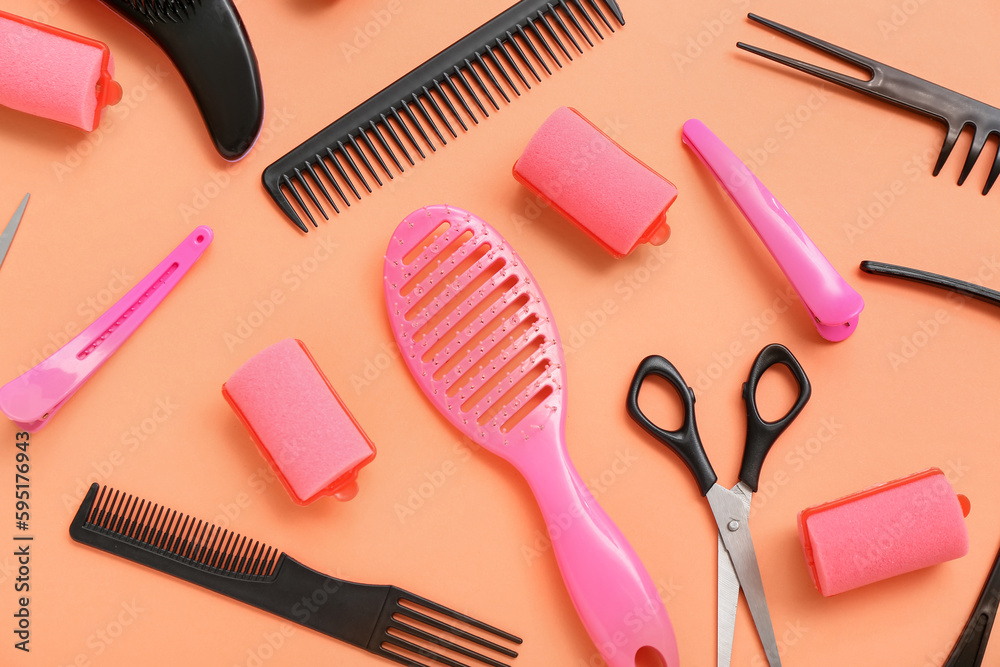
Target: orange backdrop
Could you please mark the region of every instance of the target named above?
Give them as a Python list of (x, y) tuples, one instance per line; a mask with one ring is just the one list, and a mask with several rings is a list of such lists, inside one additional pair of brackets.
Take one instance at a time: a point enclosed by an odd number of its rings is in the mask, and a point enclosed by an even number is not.
[[(155, 266), (196, 224), (213, 226), (217, 239), (200, 262), (134, 336), (44, 430), (31, 438), (31, 654), (14, 651), (14, 426), (0, 428), (0, 663), (19, 665), (379, 665), (381, 659), (227, 599), (72, 542), (66, 529), (90, 481), (98, 481), (231, 527), (272, 544), (318, 570), (358, 581), (399, 585), (523, 635), (522, 666), (599, 664), (542, 539), (544, 527), (525, 484), (508, 464), (485, 452), (472, 452), (426, 401), (395, 354), (382, 300), (381, 259), (389, 234), (405, 215), (424, 204), (448, 202), (474, 211), (505, 234), (532, 269), (553, 308), (566, 348), (569, 390), (567, 435), (571, 457), (660, 584), (686, 666), (715, 662), (716, 530), (687, 470), (632, 423), (623, 409), (627, 385), (641, 357), (655, 352), (671, 359), (696, 388), (701, 433), (722, 482), (735, 482), (744, 435), (740, 386), (758, 349), (779, 341), (796, 353), (814, 384), (813, 399), (766, 460), (751, 524), (774, 624), (787, 665), (939, 665), (957, 639), (1000, 543), (1000, 521), (997, 311), (984, 305), (948, 299), (942, 292), (861, 275), (859, 260), (874, 259), (915, 266), (999, 287), (997, 200), (978, 194), (991, 160), (983, 158), (964, 189), (954, 186), (970, 138), (964, 137), (939, 179), (929, 174), (944, 132), (936, 123), (777, 67), (735, 49), (737, 39), (824, 61), (746, 21), (749, 9), (986, 101), (998, 102), (995, 81), (997, 7), (994, 3), (881, 0), (823, 5), (786, 0), (685, 2), (622, 0), (627, 27), (390, 185), (304, 237), (279, 213), (258, 182), (264, 167), (338, 116), (505, 8), (508, 0), (241, 0), (238, 4), (260, 60), (267, 105), (264, 134), (250, 156), (231, 166), (217, 156), (185, 84), (160, 49), (96, 1), (3, 0), (2, 8), (106, 41), (114, 52), (125, 97), (92, 135), (0, 108), (0, 213), (5, 221), (26, 191), (32, 200), (0, 276), (0, 382), (9, 380), (53, 350)], [(352, 502), (293, 506), (220, 394), (221, 383), (246, 359), (282, 337), (302, 338), (380, 451)], [(799, 509), (931, 466), (941, 467), (972, 503), (968, 557), (826, 600), (812, 588), (798, 543), (794, 520)], [(576, 107), (679, 188), (669, 244), (615, 261), (568, 223), (537, 207), (509, 170), (534, 129), (560, 104)], [(699, 117), (748, 162), (867, 302), (857, 334), (839, 345), (821, 341), (753, 231), (679, 138), (681, 123)], [(765, 664), (748, 612), (741, 602), (733, 665)], [(792, 389), (773, 379), (763, 389), (775, 413)], [(379, 16), (383, 24), (367, 44), (353, 40)]]

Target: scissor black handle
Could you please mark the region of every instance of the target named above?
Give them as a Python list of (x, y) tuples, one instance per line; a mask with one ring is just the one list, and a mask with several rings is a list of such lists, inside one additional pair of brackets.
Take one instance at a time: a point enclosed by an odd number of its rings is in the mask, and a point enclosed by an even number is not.
[[(800, 363), (787, 348), (779, 344), (770, 344), (759, 353), (752, 366), (747, 381), (743, 386), (743, 398), (746, 406), (747, 424), (747, 433), (739, 479), (753, 491), (757, 491), (762, 464), (767, 454), (774, 443), (799, 414), (811, 396), (811, 385)], [(760, 380), (767, 371), (776, 364), (783, 364), (789, 369), (798, 384), (799, 389), (798, 396), (794, 404), (782, 418), (772, 422), (765, 421), (761, 416), (757, 407), (756, 394)]]
[[(694, 410), (695, 395), (674, 366), (666, 359), (656, 354), (647, 357), (640, 363), (632, 380), (627, 399), (627, 410), (631, 417), (650, 434), (677, 454), (695, 477), (703, 496), (717, 482), (717, 477), (706, 455), (697, 428)], [(642, 385), (650, 375), (655, 375), (668, 381), (676, 390), (684, 405), (684, 420), (680, 429), (673, 431), (663, 429), (654, 424), (640, 409), (638, 399)]]

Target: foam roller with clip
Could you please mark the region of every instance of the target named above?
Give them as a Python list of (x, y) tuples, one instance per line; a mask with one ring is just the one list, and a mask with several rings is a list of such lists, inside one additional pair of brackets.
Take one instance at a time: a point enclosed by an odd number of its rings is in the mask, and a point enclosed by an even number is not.
[(121, 86), (113, 80), (114, 62), (109, 49), (104, 43), (8, 13), (0, 11), (0, 105), (91, 131), (99, 125), (103, 109), (120, 101), (122, 94)]

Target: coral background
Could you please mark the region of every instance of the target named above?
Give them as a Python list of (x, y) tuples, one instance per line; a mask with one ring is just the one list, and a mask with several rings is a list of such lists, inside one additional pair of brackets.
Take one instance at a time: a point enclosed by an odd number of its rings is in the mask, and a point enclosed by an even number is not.
[[(292, 228), (260, 186), (260, 171), (307, 137), (508, 6), (510, 0), (244, 0), (237, 2), (260, 61), (267, 105), (264, 131), (252, 154), (232, 165), (216, 155), (190, 94), (164, 52), (97, 1), (3, 0), (1, 8), (105, 41), (114, 52), (125, 98), (92, 134), (0, 108), (0, 215), (4, 222), (26, 191), (33, 196), (0, 276), (0, 381), (8, 381), (49, 354), (121, 296), (198, 224), (215, 229), (215, 243), (158, 310), (31, 443), (31, 653), (14, 650), (14, 425), (0, 424), (0, 615), (0, 664), (52, 666), (179, 665), (368, 667), (388, 662), (275, 617), (71, 541), (66, 529), (90, 482), (107, 484), (259, 538), (320, 571), (362, 582), (395, 584), (523, 635), (520, 667), (600, 664), (559, 577), (528, 487), (508, 464), (485, 452), (473, 452), (424, 398), (395, 353), (382, 299), (382, 252), (397, 222), (421, 205), (448, 202), (474, 211), (504, 234), (528, 263), (550, 302), (566, 348), (569, 451), (584, 478), (643, 559), (671, 612), (685, 666), (715, 663), (716, 530), (709, 510), (684, 466), (632, 423), (623, 408), (628, 383), (641, 357), (655, 353), (673, 360), (697, 392), (700, 432), (722, 483), (735, 483), (744, 437), (740, 386), (758, 349), (779, 341), (795, 352), (813, 382), (813, 399), (766, 460), (751, 524), (774, 625), (787, 665), (940, 665), (965, 622), (1000, 544), (1000, 520), (997, 322), (996, 310), (923, 287), (862, 275), (856, 267), (864, 258), (899, 263), (999, 287), (997, 197), (978, 194), (992, 161), (984, 156), (963, 189), (955, 185), (970, 139), (965, 135), (939, 178), (929, 173), (945, 132), (935, 122), (774, 65), (735, 49), (738, 39), (824, 64), (829, 61), (744, 19), (750, 10), (988, 102), (998, 102), (995, 80), (997, 5), (986, 1), (879, 0), (839, 3), (622, 0), (627, 26), (430, 158), (306, 236)], [(285, 336), (303, 339), (380, 452), (361, 475), (358, 498), (296, 507), (273, 477), (219, 391), (224, 380), (250, 356)], [(940, 467), (972, 503), (968, 557), (827, 599), (813, 590), (795, 533), (799, 509), (932, 466)], [(534, 129), (559, 105), (574, 106), (679, 188), (669, 243), (617, 260), (533, 199), (509, 171)], [(744, 158), (867, 302), (856, 335), (839, 345), (821, 341), (780, 271), (737, 210), (680, 139), (681, 124), (698, 117)], [(741, 601), (732, 664), (750, 667), (766, 664), (747, 609)], [(777, 374), (762, 385), (761, 400), (773, 415), (791, 400), (791, 384)], [(675, 400), (651, 390), (643, 401), (662, 420), (677, 419)]]

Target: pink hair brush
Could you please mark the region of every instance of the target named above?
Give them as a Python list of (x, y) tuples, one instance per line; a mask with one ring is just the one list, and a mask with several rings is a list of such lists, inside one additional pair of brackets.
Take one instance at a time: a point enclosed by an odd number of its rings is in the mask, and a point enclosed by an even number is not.
[(589, 635), (610, 667), (634, 667), (637, 659), (655, 658), (670, 667), (680, 664), (671, 622), (649, 574), (620, 531), (595, 501), (570, 461), (564, 439), (566, 379), (560, 340), (549, 307), (528, 269), (499, 233), (474, 215), (455, 207), (433, 206), (412, 213), (399, 224), (390, 241), (384, 263), (385, 295), (392, 330), (408, 368), (428, 398), (453, 425), (477, 443), (513, 464), (529, 483), (548, 526), (559, 567), (577, 611)]

